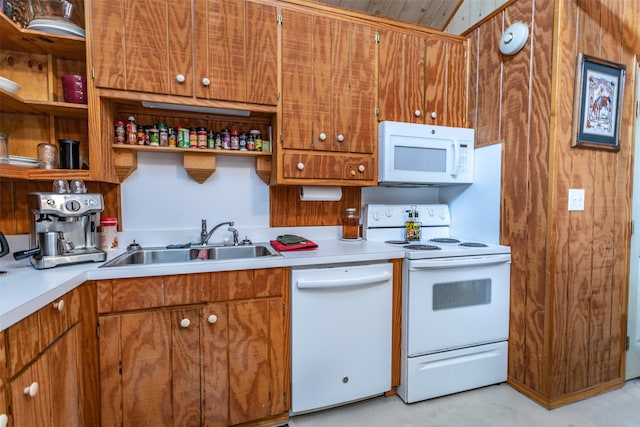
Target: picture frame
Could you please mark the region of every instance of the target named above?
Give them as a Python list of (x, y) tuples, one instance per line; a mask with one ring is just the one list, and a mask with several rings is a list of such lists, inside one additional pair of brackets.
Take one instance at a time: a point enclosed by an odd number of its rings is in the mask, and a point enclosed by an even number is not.
[(578, 57), (575, 88), (573, 128), (575, 138), (572, 142), (572, 147), (586, 147), (616, 151), (620, 149), (621, 108), (623, 104), (623, 96), (626, 71), (626, 66), (603, 59), (580, 53)]

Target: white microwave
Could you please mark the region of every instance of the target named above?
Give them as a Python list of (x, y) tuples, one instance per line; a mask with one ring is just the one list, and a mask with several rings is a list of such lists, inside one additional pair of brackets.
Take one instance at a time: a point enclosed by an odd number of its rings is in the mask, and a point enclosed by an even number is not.
[(379, 125), (379, 160), (378, 177), (379, 185), (386, 186), (406, 186), (456, 184), (469, 184), (473, 182), (474, 148), (475, 131), (471, 129), (388, 121), (381, 121)]

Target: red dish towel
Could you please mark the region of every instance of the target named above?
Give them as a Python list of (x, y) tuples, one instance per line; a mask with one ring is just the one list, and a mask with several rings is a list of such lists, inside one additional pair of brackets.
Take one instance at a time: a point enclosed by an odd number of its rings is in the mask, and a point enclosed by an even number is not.
[(309, 250), (313, 250), (319, 246), (311, 240), (307, 240), (303, 242), (295, 244), (289, 245), (285, 245), (281, 243), (276, 240), (270, 240), (271, 245), (278, 251), (288, 251)]

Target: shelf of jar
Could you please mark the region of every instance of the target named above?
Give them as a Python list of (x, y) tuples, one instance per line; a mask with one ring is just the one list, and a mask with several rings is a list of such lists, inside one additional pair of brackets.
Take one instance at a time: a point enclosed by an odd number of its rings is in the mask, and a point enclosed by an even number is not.
[(32, 52), (46, 54), (51, 54), (59, 58), (84, 61), (86, 58), (86, 47), (85, 38), (77, 36), (71, 36), (61, 35), (25, 29), (20, 28), (15, 24), (5, 15), (0, 12), (0, 35), (1, 45), (3, 50), (8, 50)]
[(194, 148), (161, 147), (141, 145), (111, 144), (114, 151), (114, 162), (118, 178), (122, 183), (137, 167), (137, 152), (178, 153), (183, 155), (183, 165), (188, 174), (199, 183), (203, 183), (216, 170), (216, 156), (220, 155), (227, 156), (255, 157), (255, 166), (257, 175), (269, 186), (271, 176), (271, 152)]
[(4, 113), (48, 114), (60, 117), (75, 119), (82, 119), (86, 120), (88, 117), (88, 106), (85, 104), (78, 104), (62, 102), (48, 101), (35, 101), (22, 99), (20, 96), (13, 94), (3, 89), (0, 89), (0, 110)]
[(71, 179), (90, 180), (90, 172), (86, 170), (54, 169), (50, 169), (30, 168), (5, 164), (0, 164), (0, 179), (31, 180), (36, 180), (40, 181), (58, 179)]

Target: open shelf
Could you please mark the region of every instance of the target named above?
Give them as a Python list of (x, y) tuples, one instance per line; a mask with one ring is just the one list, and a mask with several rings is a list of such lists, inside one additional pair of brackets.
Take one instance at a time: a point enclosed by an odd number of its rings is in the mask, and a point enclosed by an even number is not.
[(54, 34), (20, 28), (16, 25), (5, 15), (0, 12), (0, 31), (3, 35), (2, 44), (2, 50), (8, 50), (38, 52), (44, 54), (51, 54), (59, 58), (84, 61), (86, 57), (86, 49), (85, 38), (76, 36), (70, 36)]
[(251, 157), (255, 157), (256, 173), (268, 186), (270, 182), (271, 172), (271, 152), (211, 149), (164, 147), (149, 146), (143, 145), (112, 144), (116, 171), (120, 182), (124, 181), (133, 171), (137, 169), (137, 152), (174, 153), (179, 153), (183, 155), (183, 165), (188, 174), (199, 183), (203, 183), (216, 169), (216, 155), (228, 156)]
[(3, 113), (44, 114), (50, 114), (61, 117), (76, 119), (87, 119), (88, 115), (88, 106), (85, 104), (76, 104), (63, 102), (47, 101), (37, 101), (25, 100), (18, 96), (0, 88), (0, 103)]

